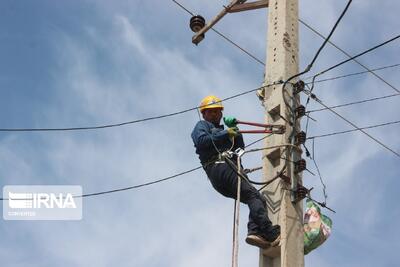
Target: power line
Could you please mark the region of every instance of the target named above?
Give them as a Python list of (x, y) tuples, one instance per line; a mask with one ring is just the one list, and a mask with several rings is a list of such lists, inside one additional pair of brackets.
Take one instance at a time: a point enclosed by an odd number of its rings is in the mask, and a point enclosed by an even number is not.
[[(220, 32), (212, 27), (211, 28), (212, 32), (213, 31), (227, 41), (246, 54), (260, 64), (264, 66), (265, 66), (265, 63), (252, 54), (242, 47), (240, 46), (225, 35)], [(185, 11), (190, 14), (190, 15), (195, 16), (195, 14), (182, 5), (182, 4), (175, 0), (171, 0)]]
[(379, 124), (364, 127), (360, 127), (357, 129), (346, 130), (342, 131), (334, 132), (326, 134), (317, 135), (306, 138), (308, 139), (313, 139), (326, 137), (343, 134), (352, 132), (359, 131), (359, 129), (369, 129), (381, 127), (400, 123), (400, 119), (399, 121), (396, 121)]
[(393, 97), (400, 96), (400, 92), (396, 94), (388, 95), (380, 97), (371, 98), (357, 101), (347, 103), (333, 106), (331, 106), (328, 108), (322, 108), (318, 109), (310, 110), (305, 113), (308, 113), (317, 112), (330, 109), (342, 107), (354, 105), (363, 103), (370, 102)]
[[(311, 91), (313, 90), (314, 85), (316, 77), (317, 77), (340, 66), (346, 63), (359, 57), (377, 49), (383, 46), (400, 38), (400, 35), (396, 35), (388, 40), (381, 43), (358, 54), (346, 60), (340, 62), (320, 72), (313, 76)], [(395, 89), (399, 94), (400, 92), (400, 90)]]
[[(341, 52), (352, 60), (365, 69), (370, 73), (380, 80), (386, 84), (394, 90), (400, 93), (400, 90), (388, 82), (380, 76), (363, 64), (356, 59), (354, 58), (348, 53), (331, 41), (329, 39), (328, 42), (330, 44)], [(318, 31), (305, 22), (303, 20), (299, 19), (300, 22), (309, 29), (316, 34), (321, 37), (321, 38), (326, 40), (327, 38)]]
[[(0, 132), (25, 132), (58, 131), (70, 131), (89, 130), (93, 130), (109, 128), (118, 127), (126, 125), (139, 123), (142, 122), (170, 117), (178, 115), (189, 112), (195, 110), (199, 108), (199, 106), (194, 107), (190, 108), (180, 111), (166, 114), (162, 115), (149, 117), (135, 120), (118, 123), (112, 124), (108, 124), (96, 126), (74, 127), (52, 128), (0, 128)], [(260, 89), (282, 83), (280, 81), (275, 83), (248, 90), (228, 97), (222, 99), (221, 101), (227, 101), (256, 91)]]
[(353, 0), (349, 0), (345, 8), (337, 20), (330, 32), (327, 38), (326, 38), (321, 46), (315, 55), (313, 59), (306, 69), (309, 71), (314, 63), (318, 57), (320, 53), (325, 46), (328, 42), (330, 38), (333, 34), (341, 20), (346, 13), (352, 1)]
[(327, 204), (327, 199), (328, 197), (326, 191), (327, 188), (322, 177), (320, 170), (316, 161), (315, 152), (315, 139), (313, 139), (312, 146), (312, 158), (311, 158), (314, 163), (315, 166), (320, 180), (321, 184), (323, 188), (324, 201), (323, 203)]
[[(355, 76), (363, 74), (370, 73), (374, 71), (382, 70), (396, 67), (400, 66), (400, 63), (396, 64), (395, 64), (372, 69), (367, 71), (358, 72), (342, 75), (328, 78), (319, 80), (315, 80), (314, 84), (315, 83), (320, 83), (333, 80), (344, 78), (352, 76)], [(308, 80), (313, 78), (313, 76), (311, 76), (306, 78), (303, 80)], [(310, 84), (312, 83), (307, 83)]]
[(113, 193), (130, 190), (139, 188), (162, 182), (168, 180), (193, 172), (201, 168), (202, 168), (202, 166), (198, 166), (200, 167), (193, 168), (189, 170), (181, 172), (177, 174), (160, 179), (150, 182), (133, 186), (126, 187), (122, 188), (104, 191), (94, 193), (84, 194), (81, 196), (79, 197), (88, 197), (107, 194)]
[(374, 137), (367, 133), (367, 132), (360, 128), (352, 122), (331, 108), (326, 105), (319, 99), (313, 94), (307, 91), (303, 91), (308, 95), (315, 101), (326, 108), (346, 122), (355, 128), (363, 133), (371, 139), (386, 149), (394, 154), (400, 158), (400, 154), (389, 147)]
[[(136, 185), (132, 186), (115, 189), (97, 192), (93, 193), (83, 194), (79, 196), (75, 196), (73, 197), (80, 198), (89, 197), (114, 193), (130, 190), (139, 188), (143, 187), (162, 182), (190, 173), (202, 168), (202, 166), (198, 166), (200, 167), (193, 168), (189, 170), (178, 173), (174, 175), (163, 178), (150, 182)], [(0, 201), (8, 200), (8, 198), (0, 198)]]
[[(400, 66), (400, 64), (394, 64), (387, 66), (381, 67), (366, 71), (353, 73), (348, 74), (329, 78), (320, 80), (315, 80), (314, 83), (310, 82), (311, 83), (306, 83), (307, 88), (309, 84), (313, 84), (318, 83), (334, 80), (342, 78), (364, 74), (366, 73), (370, 73), (377, 70), (381, 70), (395, 67)], [(386, 96), (369, 99), (353, 102), (348, 103), (334, 106), (329, 107), (331, 108), (335, 108), (353, 105), (381, 99), (388, 98), (389, 98), (400, 95), (400, 94), (391, 94), (393, 95), (388, 95)], [(307, 114), (314, 112), (326, 110), (326, 108), (321, 108), (323, 109), (319, 109), (307, 111)], [(309, 121), (310, 116), (307, 116), (306, 127), (306, 134), (308, 129)], [(306, 107), (308, 106), (309, 101), (309, 97), (308, 96)], [(304, 79), (306, 80), (314, 77), (312, 76), (308, 77)]]
[[(334, 69), (346, 63), (374, 50), (387, 44), (399, 38), (400, 38), (400, 35), (398, 35), (394, 37), (373, 47), (362, 52), (346, 60), (340, 62), (335, 65), (328, 68), (318, 73), (313, 76), (311, 84), (311, 88), (307, 94), (308, 94), (307, 102), (306, 106), (308, 105), (310, 98), (314, 98), (317, 102), (321, 100), (316, 98), (316, 97), (312, 92), (314, 88), (315, 82), (316, 77)], [(361, 129), (362, 132), (381, 145), (395, 154), (400, 157), (400, 154), (399, 154), (385, 145), (381, 142), (368, 134), (362, 130)], [(336, 112), (331, 108), (327, 106), (321, 102), (320, 104), (324, 106), (327, 110), (328, 109), (344, 120), (351, 124), (352, 126), (357, 128), (357, 126)], [(307, 124), (308, 126), (309, 117), (307, 117)], [(400, 93), (400, 91), (396, 89), (396, 91)], [(328, 40), (327, 38), (326, 41)]]
[(363, 130), (346, 118), (335, 111), (331, 108), (326, 105), (312, 93), (313, 87), (314, 89), (314, 84), (316, 77), (336, 68), (354, 59), (372, 51), (389, 43), (399, 38), (400, 38), (400, 35), (398, 35), (394, 37), (373, 47), (362, 52), (346, 60), (340, 62), (335, 65), (324, 70), (320, 72), (313, 76), (311, 90), (307, 91), (303, 91), (308, 95), (308, 99), (309, 101), (310, 97), (330, 111), (351, 125), (355, 128), (360, 131), (366, 135), (371, 139), (382, 146), (383, 147), (397, 156), (400, 157), (400, 154), (389, 147), (380, 141)]

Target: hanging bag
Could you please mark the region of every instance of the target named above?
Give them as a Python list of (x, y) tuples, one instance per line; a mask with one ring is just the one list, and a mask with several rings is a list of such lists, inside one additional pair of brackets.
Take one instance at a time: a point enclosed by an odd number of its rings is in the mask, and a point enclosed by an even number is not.
[(311, 200), (307, 199), (306, 202), (306, 210), (304, 216), (304, 254), (307, 254), (324, 243), (326, 239), (330, 236), (331, 232), (332, 224), (332, 220), (328, 217), (322, 214), (321, 215), (320, 207)]

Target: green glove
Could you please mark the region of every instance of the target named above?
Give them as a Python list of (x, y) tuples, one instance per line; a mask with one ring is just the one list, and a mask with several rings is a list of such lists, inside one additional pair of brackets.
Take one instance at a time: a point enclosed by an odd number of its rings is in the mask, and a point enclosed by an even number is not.
[(234, 117), (228, 116), (230, 117), (225, 117), (223, 118), (224, 122), (227, 127), (236, 127), (237, 123), (237, 119)]
[(228, 134), (230, 138), (232, 138), (236, 137), (239, 133), (238, 131), (240, 130), (236, 127), (231, 127), (227, 129)]

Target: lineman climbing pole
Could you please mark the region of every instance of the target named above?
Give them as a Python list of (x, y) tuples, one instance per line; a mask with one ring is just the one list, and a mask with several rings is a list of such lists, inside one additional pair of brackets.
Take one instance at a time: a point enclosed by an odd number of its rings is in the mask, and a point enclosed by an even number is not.
[[(301, 201), (296, 201), (296, 187), (302, 184), (301, 171), (306, 167), (300, 168), (293, 162), (299, 162), (301, 150), (293, 147), (296, 145), (295, 136), (300, 130), (300, 122), (295, 111), (298, 107), (300, 99), (298, 94), (293, 94), (293, 80), (288, 83), (265, 87), (258, 94), (262, 101), (265, 108), (266, 124), (285, 124), (286, 132), (281, 135), (274, 135), (266, 139), (266, 147), (278, 146), (275, 150), (267, 150), (263, 156), (263, 162), (264, 181), (269, 181), (285, 170), (284, 179), (277, 179), (261, 192), (266, 198), (270, 219), (281, 226), (281, 241), (280, 246), (260, 251), (260, 267), (304, 267), (303, 207)], [(204, 39), (206, 32), (228, 13), (244, 11), (268, 7), (267, 60), (264, 85), (275, 83), (280, 80), (284, 81), (298, 73), (298, 0), (264, 0), (249, 2), (242, 0), (232, 0), (216, 17), (206, 24), (204, 18), (197, 16), (192, 17), (190, 24), (191, 29), (196, 33), (191, 40), (196, 45)]]

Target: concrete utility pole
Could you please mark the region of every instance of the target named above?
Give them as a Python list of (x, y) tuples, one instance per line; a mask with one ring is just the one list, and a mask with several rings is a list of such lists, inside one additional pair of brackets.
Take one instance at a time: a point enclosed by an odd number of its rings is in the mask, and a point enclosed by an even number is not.
[[(294, 165), (301, 157), (300, 145), (294, 149), (290, 142), (295, 144), (292, 133), (296, 134), (300, 132), (300, 121), (292, 114), (300, 102), (298, 93), (293, 96), (292, 84), (297, 80), (292, 80), (285, 87), (284, 95), (281, 84), (266, 88), (258, 94), (262, 97), (265, 108), (266, 124), (272, 124), (285, 125), (286, 133), (273, 135), (266, 139), (266, 147), (279, 146), (274, 150), (268, 150), (263, 156), (264, 181), (268, 181), (276, 177), (285, 166), (285, 177), (277, 179), (262, 191), (267, 201), (269, 216), (273, 223), (281, 225), (281, 242), (280, 246), (260, 251), (260, 267), (304, 267), (303, 202), (295, 202), (293, 191), (296, 189), (297, 185), (302, 185), (301, 170), (305, 168), (296, 169)], [(264, 85), (271, 84), (281, 80), (285, 81), (299, 72), (298, 43), (298, 0), (261, 0), (250, 2), (243, 0), (231, 0), (230, 4), (223, 9), (216, 17), (206, 24), (204, 18), (198, 15), (193, 17), (190, 22), (191, 29), (196, 33), (191, 40), (196, 45), (204, 39), (205, 33), (227, 14), (232, 13), (268, 7), (267, 60)], [(295, 120), (292, 125), (288, 122)], [(284, 96), (286, 100), (285, 105)]]
[[(281, 179), (277, 179), (262, 192), (267, 199), (269, 216), (274, 224), (281, 225), (281, 248), (260, 251), (260, 267), (299, 267), (304, 266), (303, 210), (301, 201), (294, 205), (291, 200), (291, 191), (285, 190), (291, 187)], [(298, 0), (270, 0), (268, 10), (267, 57), (266, 71), (264, 84), (266, 85), (281, 80), (285, 80), (298, 73), (299, 66), (298, 47)], [(286, 124), (286, 132), (282, 135), (273, 135), (266, 139), (266, 147), (290, 143), (290, 135), (292, 131), (292, 126), (281, 118), (293, 119), (289, 109), (285, 104), (282, 92), (282, 84), (271, 87), (264, 88), (264, 103), (267, 124)], [(263, 169), (265, 182), (276, 176), (286, 163), (286, 175), (301, 184), (301, 174), (294, 174), (294, 164), (284, 159), (295, 161), (301, 157), (297, 149), (293, 158), (290, 147), (283, 147), (273, 151), (267, 151), (264, 156)], [(290, 98), (292, 94), (292, 85), (287, 83), (285, 95), (287, 102), (291, 104), (294, 110), (295, 104), (299, 102), (299, 95), (295, 96), (295, 103)], [(295, 132), (299, 132), (299, 120), (294, 124)]]

